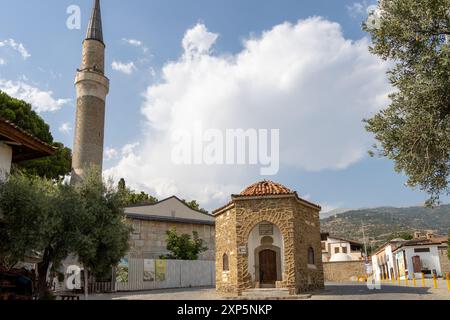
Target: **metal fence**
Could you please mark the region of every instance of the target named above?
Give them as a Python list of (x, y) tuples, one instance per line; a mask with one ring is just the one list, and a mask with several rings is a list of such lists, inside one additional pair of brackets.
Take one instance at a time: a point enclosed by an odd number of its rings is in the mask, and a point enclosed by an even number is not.
[[(144, 262), (144, 259), (136, 259), (130, 258), (127, 262), (127, 270), (125, 278), (129, 278), (125, 282), (123, 277), (117, 277), (115, 288), (116, 291), (139, 291), (159, 289), (188, 288), (191, 287), (206, 287), (215, 285), (215, 261), (192, 261), (170, 260), (148, 260)], [(151, 266), (154, 262), (155, 270), (145, 270), (144, 263)], [(146, 275), (144, 277), (144, 270)]]

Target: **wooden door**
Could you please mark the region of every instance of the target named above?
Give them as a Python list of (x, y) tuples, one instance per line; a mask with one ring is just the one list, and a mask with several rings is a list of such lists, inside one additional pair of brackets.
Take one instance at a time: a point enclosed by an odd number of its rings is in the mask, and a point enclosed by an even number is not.
[(271, 250), (264, 250), (259, 253), (260, 275), (260, 283), (265, 284), (273, 284), (277, 281), (276, 252)]
[(422, 265), (421, 261), (420, 256), (414, 256), (412, 259), (413, 263), (413, 267), (414, 273), (418, 273), (422, 272)]

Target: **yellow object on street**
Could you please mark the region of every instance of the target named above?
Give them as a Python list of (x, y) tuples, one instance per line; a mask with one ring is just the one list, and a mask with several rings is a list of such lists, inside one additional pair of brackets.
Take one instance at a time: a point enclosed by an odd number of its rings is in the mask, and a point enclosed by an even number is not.
[(422, 287), (425, 287), (425, 276), (423, 272), (422, 275)]
[(450, 277), (449, 273), (446, 273), (446, 279), (448, 291), (450, 292)]
[(434, 288), (437, 289), (438, 287), (437, 282), (436, 275), (433, 274), (433, 280)]

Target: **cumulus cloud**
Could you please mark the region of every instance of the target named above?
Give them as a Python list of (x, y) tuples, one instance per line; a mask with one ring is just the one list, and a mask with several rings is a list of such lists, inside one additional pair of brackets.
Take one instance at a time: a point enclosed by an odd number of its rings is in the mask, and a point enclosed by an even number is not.
[(0, 41), (0, 47), (8, 47), (18, 52), (22, 57), (25, 60), (31, 57), (31, 54), (30, 54), (22, 43), (20, 43), (13, 39), (8, 39), (6, 40)]
[(60, 109), (67, 104), (71, 102), (71, 99), (58, 99), (54, 98), (52, 91), (45, 91), (21, 81), (12, 81), (8, 80), (0, 79), (0, 90), (4, 91), (9, 95), (14, 97), (25, 101), (31, 104), (34, 110), (39, 113), (48, 112), (52, 112), (56, 111)]
[(0, 65), (6, 65), (7, 63), (5, 59), (1, 58), (0, 59)]
[(387, 105), (390, 89), (385, 76), (387, 66), (368, 52), (369, 41), (366, 37), (356, 41), (345, 39), (339, 24), (316, 17), (294, 23), (285, 23), (275, 26), (261, 35), (244, 41), (242, 50), (234, 55), (219, 55), (211, 53), (218, 36), (200, 24), (187, 31), (182, 42), (184, 51), (178, 60), (167, 63), (162, 70), (161, 81), (148, 87), (142, 109), (146, 122), (142, 141), (129, 152), (123, 154), (117, 165), (107, 170), (104, 174), (118, 178), (124, 177), (131, 186), (151, 192), (160, 198), (174, 194), (199, 200), (205, 207), (212, 208), (224, 203), (231, 193), (239, 192), (246, 185), (260, 179), (259, 166), (205, 165), (174, 165), (171, 160), (174, 133), (181, 131), (192, 132), (194, 124), (201, 123), (205, 129), (280, 129), (280, 152), (281, 168), (294, 174), (300, 171), (342, 170), (361, 160), (370, 146), (371, 139), (365, 131), (362, 120)]
[(358, 18), (360, 17), (369, 15), (372, 12), (378, 8), (378, 6), (373, 2), (375, 1), (367, 1), (365, 0), (361, 2), (356, 2), (350, 5), (347, 5), (347, 10), (350, 16), (354, 18)]
[(134, 62), (122, 63), (124, 62), (117, 61), (113, 61), (112, 65), (112, 69), (116, 71), (118, 71), (128, 75), (132, 74), (133, 72), (137, 70), (136, 66), (135, 66)]
[(73, 129), (71, 123), (67, 122), (62, 124), (61, 124), (59, 128), (59, 131), (64, 134), (69, 134)]
[(219, 35), (214, 33), (209, 32), (204, 24), (197, 24), (196, 26), (186, 32), (184, 38), (182, 42), (183, 47), (186, 55), (190, 56), (190, 57), (209, 53), (212, 46), (216, 41)]
[(119, 153), (116, 149), (108, 147), (107, 147), (104, 152), (105, 160), (108, 161), (115, 159), (118, 157)]

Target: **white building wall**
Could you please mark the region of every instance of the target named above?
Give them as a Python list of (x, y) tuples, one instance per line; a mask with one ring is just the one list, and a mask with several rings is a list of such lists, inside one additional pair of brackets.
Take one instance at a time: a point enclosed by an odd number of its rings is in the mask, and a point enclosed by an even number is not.
[(11, 166), (12, 160), (12, 151), (11, 147), (7, 145), (2, 142), (0, 142), (0, 179), (3, 179), (6, 175), (10, 173)]
[[(435, 270), (438, 276), (442, 276), (441, 267), (440, 265), (439, 254), (437, 246), (419, 246), (421, 247), (416, 247), (421, 249), (425, 248), (429, 248), (431, 252), (414, 252), (415, 247), (409, 247), (405, 248), (406, 257), (407, 263), (407, 267), (409, 278), (412, 279), (412, 275), (414, 271), (413, 260), (413, 256), (419, 256), (422, 263), (422, 268), (427, 269), (432, 271)], [(422, 273), (415, 273), (416, 278), (420, 278)]]

